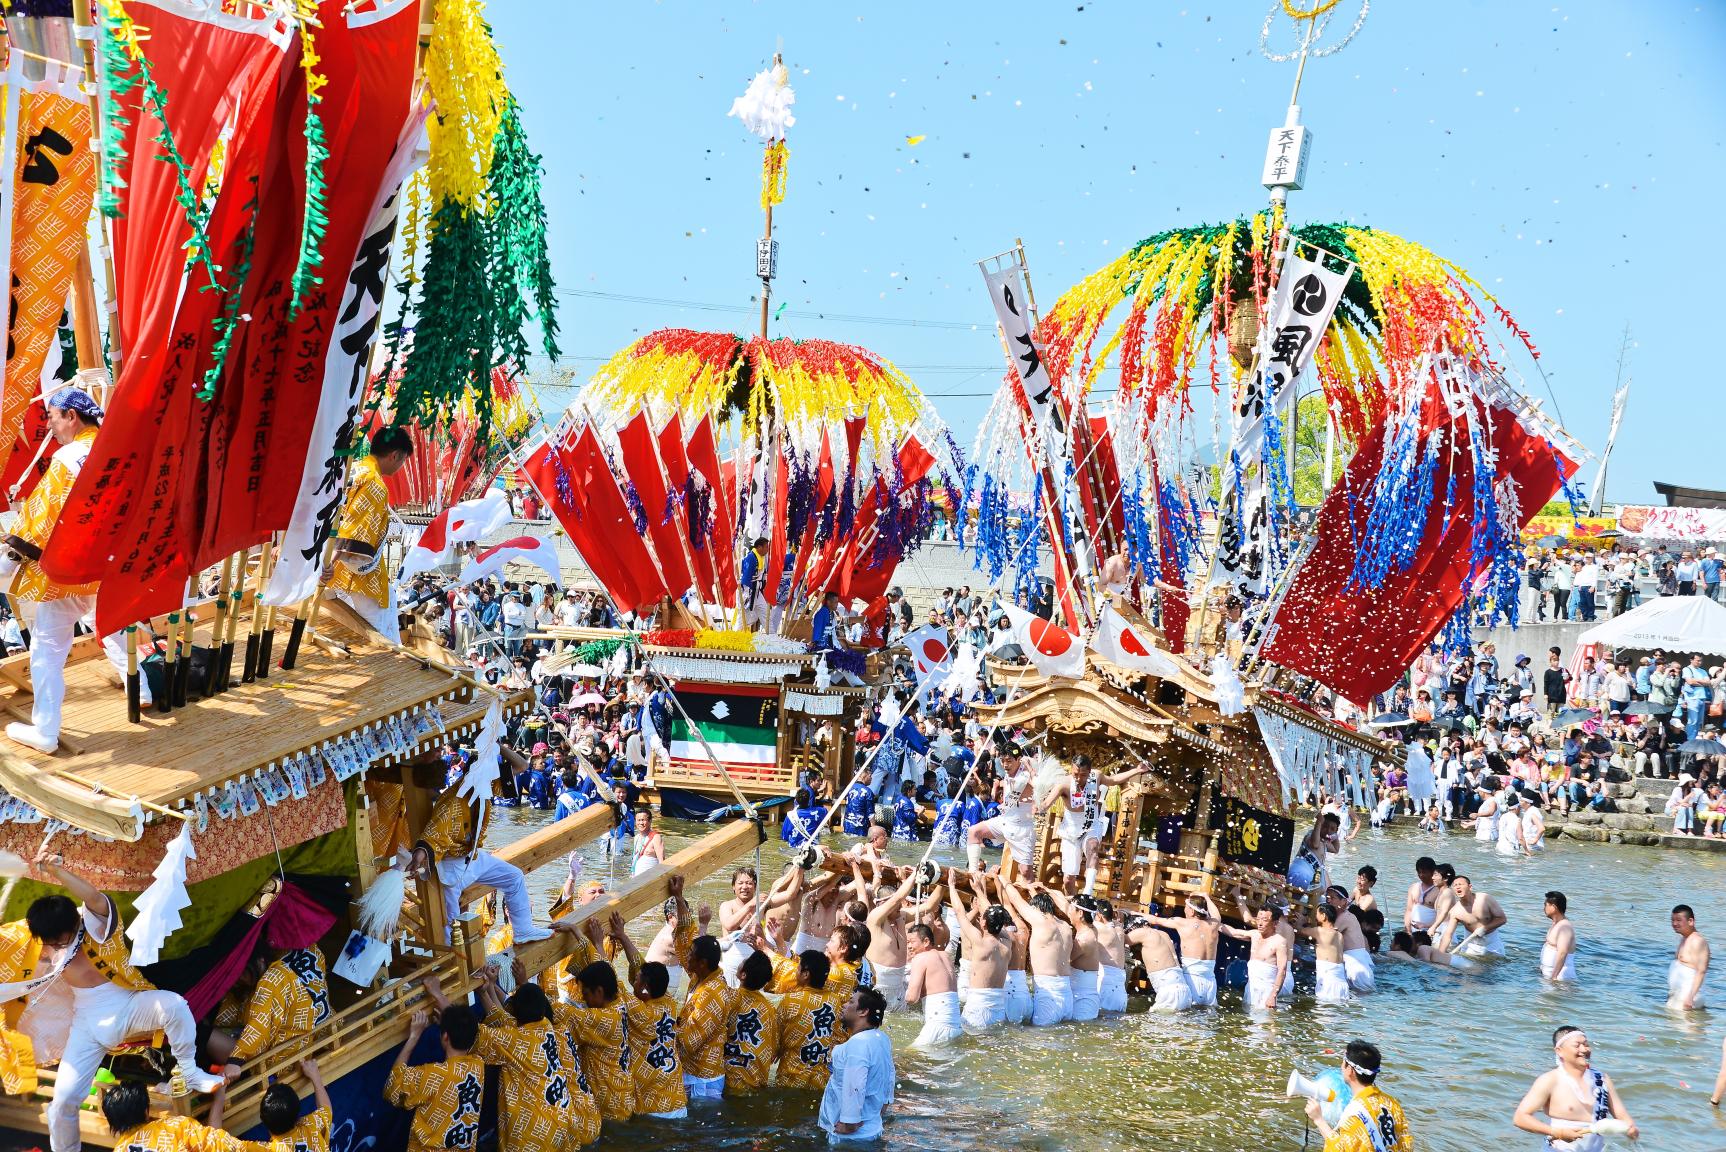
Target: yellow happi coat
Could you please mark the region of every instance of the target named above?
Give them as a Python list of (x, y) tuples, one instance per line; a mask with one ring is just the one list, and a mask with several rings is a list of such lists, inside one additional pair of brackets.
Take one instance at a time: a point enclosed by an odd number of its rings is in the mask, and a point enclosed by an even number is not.
[(620, 999), (602, 1008), (565, 1004), (554, 1005), (554, 1024), (566, 1032), (579, 1051), (580, 1066), (601, 1116), (606, 1121), (625, 1121), (635, 1114), (635, 1087), (632, 1072), (633, 1064), (624, 1000)]
[(250, 1060), (268, 1048), (305, 1036), (328, 1019), (331, 1012), (324, 961), (316, 947), (296, 950), (275, 961), (266, 969), (247, 1007), (245, 1026), (233, 1052), (235, 1061)]
[(42, 569), (39, 560), (97, 434), (97, 428), (85, 427), (71, 442), (56, 449), (47, 471), (27, 496), (7, 539), (8, 545), (25, 557), (13, 577), (8, 591), (12, 596), (36, 602), (55, 600), (70, 596), (95, 594), (99, 586), (95, 583), (67, 586), (55, 584)]
[(499, 1141), (501, 1152), (564, 1152), (577, 1146), (577, 1124), (571, 1113), (579, 1095), (591, 1112), (595, 1108), (590, 1095), (577, 1086), (574, 1058), (551, 1020), (524, 1026), (503, 1010), (495, 1010), (486, 1017), (473, 1053), (487, 1063), (502, 1066)]
[(329, 1152), (333, 1116), (330, 1109), (320, 1107), (300, 1119), (287, 1133), (259, 1142), (248, 1141), (243, 1144), (245, 1152)]
[(187, 1116), (168, 1115), (150, 1121), (118, 1137), (115, 1142), (116, 1152), (243, 1152), (246, 1144), (226, 1131), (210, 1127)]
[(473, 1149), (477, 1141), (484, 1090), (484, 1063), (470, 1052), (435, 1064), (393, 1067), (385, 1084), (384, 1098), (395, 1106), (414, 1110), (407, 1147), (410, 1152), (441, 1152), (450, 1148)]
[(776, 1005), (761, 992), (740, 988), (733, 993), (727, 1023), (724, 1050), (725, 1095), (729, 1096), (748, 1095), (766, 1086), (778, 1051), (778, 1019)]
[[(370, 455), (353, 466), (348, 490), (336, 531), (339, 549), (345, 542), (371, 548), (373, 558), (384, 541), (389, 525), (389, 496), (375, 457)], [(389, 581), (387, 565), (380, 561), (363, 573), (355, 571), (339, 559), (328, 585), (329, 589), (361, 594), (381, 606), (389, 604)]]
[(729, 987), (720, 973), (712, 972), (690, 988), (678, 1018), (677, 1032), (684, 1068), (689, 1076), (710, 1079), (726, 1074), (725, 1053), (728, 1023), (732, 1004), (738, 993)]

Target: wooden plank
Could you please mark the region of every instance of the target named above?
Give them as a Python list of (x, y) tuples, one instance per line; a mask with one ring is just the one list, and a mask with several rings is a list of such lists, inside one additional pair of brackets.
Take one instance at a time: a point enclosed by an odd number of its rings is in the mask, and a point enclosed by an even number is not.
[[(627, 922), (662, 903), (668, 896), (667, 881), (670, 875), (680, 872), (691, 885), (752, 850), (764, 839), (758, 825), (746, 820), (738, 820), (714, 831), (663, 862), (625, 881), (606, 899), (579, 906), (571, 914), (578, 926), (596, 917), (607, 919), (613, 911), (621, 913)], [(551, 967), (571, 952), (572, 937), (562, 934), (518, 947), (517, 954), (530, 974), (537, 974)]]

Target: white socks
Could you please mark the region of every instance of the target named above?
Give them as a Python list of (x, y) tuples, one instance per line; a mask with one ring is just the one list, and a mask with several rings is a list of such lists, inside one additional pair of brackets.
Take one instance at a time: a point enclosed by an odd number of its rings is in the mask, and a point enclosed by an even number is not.
[(981, 844), (973, 841), (967, 841), (966, 852), (969, 869), (974, 872), (981, 870), (982, 854), (983, 849)]
[(1097, 873), (1097, 869), (1094, 865), (1086, 868), (1085, 873), (1085, 882), (1083, 890), (1083, 894), (1088, 895), (1094, 894), (1094, 889)]

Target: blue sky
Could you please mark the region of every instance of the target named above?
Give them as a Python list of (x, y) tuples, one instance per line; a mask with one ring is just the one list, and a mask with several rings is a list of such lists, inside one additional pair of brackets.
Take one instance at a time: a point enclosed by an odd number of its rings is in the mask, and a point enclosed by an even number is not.
[[(584, 379), (606, 356), (662, 326), (751, 328), (761, 147), (725, 112), (780, 45), (797, 91), (787, 198), (774, 219), (781, 250), (775, 301), (787, 302), (773, 335), (859, 342), (905, 367), (968, 445), (1000, 373), (1000, 352), (976, 261), (1024, 238), (1040, 303), (1156, 230), (1243, 215), (1265, 203), (1258, 178), (1267, 132), (1281, 122), (1295, 67), (1263, 59), (1257, 45), (1269, 2), (804, 3), (679, 3), (492, 0), (488, 12), (535, 148), (542, 153), (567, 364)], [(1300, 102), (1316, 141), (1305, 190), (1291, 194), (1291, 218), (1366, 223), (1419, 241), (1470, 269), (1532, 333), (1554, 397), (1524, 355), (1513, 362), (1586, 446), (1603, 444), (1622, 332), (1630, 324), (1632, 393), (1606, 490), (1614, 501), (1653, 502), (1652, 479), (1726, 487), (1719, 456), (1720, 390), (1697, 379), (1718, 298), (1720, 226), (1712, 201), (1726, 181), (1721, 142), (1726, 121), (1726, 3), (1377, 2), (1349, 48), (1308, 65)], [(1336, 30), (1347, 25), (1360, 0), (1342, 0)], [(1294, 35), (1279, 16), (1272, 39)]]

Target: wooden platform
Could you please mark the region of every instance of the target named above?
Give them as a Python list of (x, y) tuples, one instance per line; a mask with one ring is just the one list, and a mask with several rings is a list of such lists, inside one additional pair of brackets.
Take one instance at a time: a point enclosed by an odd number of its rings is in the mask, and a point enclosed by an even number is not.
[[(141, 723), (128, 723), (124, 690), (117, 686), (114, 670), (90, 636), (68, 666), (61, 747), (52, 757), (0, 738), (0, 787), (46, 813), (102, 835), (133, 841), (142, 834), (132, 801), (175, 807), (193, 794), (270, 765), (294, 753), (436, 702), (448, 730), (427, 735), (415, 752), (478, 729), (490, 700), (453, 672), (344, 627), (331, 612), (319, 625), (319, 642), (307, 634), (292, 672), (279, 668), (289, 640), (290, 620), (280, 615), (273, 646), (274, 667), (265, 681), (240, 682), (250, 615), (240, 617), (230, 688), (224, 692), (163, 715), (146, 708)], [(29, 721), (28, 654), (0, 661), (0, 719)], [(209, 633), (201, 626), (195, 642), (206, 647)], [(511, 701), (511, 707), (525, 706), (526, 696)]]

